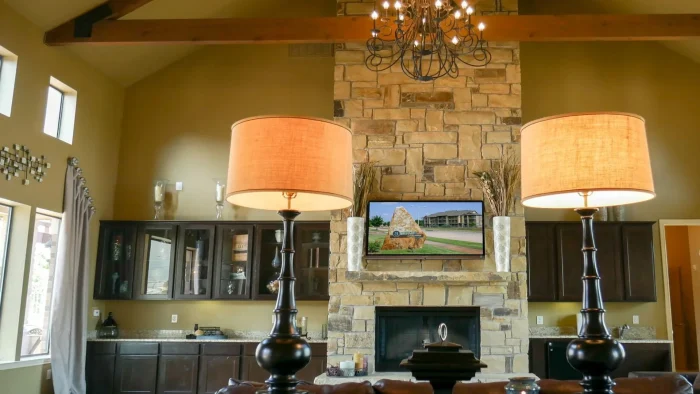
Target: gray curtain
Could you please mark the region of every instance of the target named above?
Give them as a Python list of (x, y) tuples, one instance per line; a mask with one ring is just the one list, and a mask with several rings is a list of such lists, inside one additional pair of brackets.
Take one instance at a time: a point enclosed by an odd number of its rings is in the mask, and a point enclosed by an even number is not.
[(89, 230), (89, 221), (95, 210), (81, 170), (75, 157), (68, 160), (64, 193), (64, 210), (60, 228), (56, 266), (55, 270), (51, 316), (50, 348), (54, 394), (85, 394), (86, 390), (85, 376), (89, 266), (90, 253)]

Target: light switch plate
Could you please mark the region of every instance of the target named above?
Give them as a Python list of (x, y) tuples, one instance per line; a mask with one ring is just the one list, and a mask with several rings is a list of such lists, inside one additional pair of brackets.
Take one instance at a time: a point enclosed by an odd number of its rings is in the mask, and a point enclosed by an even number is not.
[(176, 182), (176, 191), (182, 191), (183, 189), (183, 182)]
[(178, 321), (178, 315), (176, 314), (172, 314), (171, 317), (171, 323), (177, 323)]
[(639, 323), (639, 316), (637, 315), (633, 315), (633, 324), (638, 325)]
[(99, 317), (101, 315), (100, 311), (101, 310), (97, 308), (93, 308), (92, 315), (94, 317)]
[(542, 325), (544, 324), (544, 320), (543, 316), (537, 316), (537, 325)]

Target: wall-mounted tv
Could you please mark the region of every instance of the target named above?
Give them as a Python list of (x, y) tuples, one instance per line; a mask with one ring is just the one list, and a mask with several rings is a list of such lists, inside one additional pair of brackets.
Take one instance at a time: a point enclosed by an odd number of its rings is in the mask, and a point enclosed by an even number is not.
[(484, 201), (421, 201), (369, 201), (366, 222), (366, 248), (367, 256), (403, 256), (407, 258), (413, 256), (422, 258), (430, 256), (472, 256), (476, 257), (484, 256)]

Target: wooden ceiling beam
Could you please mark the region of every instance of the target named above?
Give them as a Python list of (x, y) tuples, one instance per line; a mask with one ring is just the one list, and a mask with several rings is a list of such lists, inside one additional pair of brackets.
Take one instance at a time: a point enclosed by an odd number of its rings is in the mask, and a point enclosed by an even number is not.
[[(54, 30), (46, 33), (44, 42), (48, 45), (65, 45), (74, 44), (93, 45), (128, 44), (239, 44), (365, 42), (373, 25), (369, 17), (350, 17), (289, 18), (285, 19), (195, 19), (173, 20), (103, 20), (92, 25), (91, 37), (78, 37)], [(482, 16), (475, 18), (476, 22), (484, 22), (487, 26), (484, 37), (490, 41), (559, 41), (650, 41), (700, 38), (700, 14), (664, 14), (660, 15), (556, 15)]]
[(152, 1), (153, 0), (109, 0), (104, 3), (76, 17), (45, 33), (45, 37), (50, 35), (54, 37), (59, 37), (62, 39), (78, 39), (89, 38), (92, 33), (92, 28), (95, 23), (106, 20), (115, 20), (124, 16)]

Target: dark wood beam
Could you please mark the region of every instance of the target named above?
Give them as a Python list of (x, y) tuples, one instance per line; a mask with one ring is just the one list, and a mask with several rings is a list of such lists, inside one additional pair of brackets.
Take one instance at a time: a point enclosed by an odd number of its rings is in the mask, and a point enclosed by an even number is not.
[[(45, 36), (45, 44), (50, 45), (86, 44), (91, 45), (126, 44), (233, 44), (363, 42), (367, 40), (372, 24), (370, 17), (337, 17), (270, 19), (196, 19), (174, 20), (105, 20), (93, 24), (90, 37), (76, 37), (63, 31), (50, 31)], [(700, 14), (665, 14), (661, 15), (564, 15), (480, 16), (475, 20), (486, 23), (485, 39), (491, 41), (647, 41), (692, 39), (700, 37)]]
[(153, 0), (109, 0), (104, 3), (45, 33), (45, 37), (51, 35), (56, 37), (87, 38), (91, 37), (93, 24), (106, 20), (115, 20), (124, 16)]

